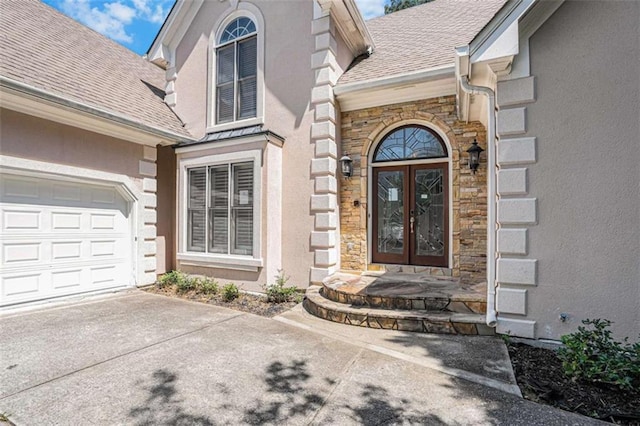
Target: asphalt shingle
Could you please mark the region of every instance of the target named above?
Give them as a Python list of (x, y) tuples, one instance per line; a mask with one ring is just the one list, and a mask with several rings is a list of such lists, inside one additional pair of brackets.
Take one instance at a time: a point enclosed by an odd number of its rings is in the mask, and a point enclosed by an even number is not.
[(121, 116), (138, 123), (189, 138), (191, 137), (175, 114), (163, 101), (164, 94), (165, 74), (163, 70), (127, 49), (37, 0), (0, 0), (0, 75), (51, 93)]
[(507, 0), (436, 0), (422, 5), (413, 7), (367, 21), (367, 26), (374, 40), (375, 50), (369, 57), (355, 61), (350, 68), (340, 79), (338, 84), (353, 83), (435, 68), (454, 64), (455, 48), (468, 44), (502, 7)]

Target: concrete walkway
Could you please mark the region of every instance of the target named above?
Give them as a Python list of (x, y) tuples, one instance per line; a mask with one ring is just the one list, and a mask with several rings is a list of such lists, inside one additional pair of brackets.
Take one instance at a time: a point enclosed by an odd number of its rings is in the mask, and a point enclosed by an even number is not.
[(513, 392), (511, 372), (504, 365), (504, 348), (498, 339), (428, 336), (344, 327), (309, 317), (298, 309), (273, 320), (225, 309), (137, 291), (91, 301), (0, 317), (0, 411), (17, 425), (206, 425), (229, 424), (320, 424), (333, 425), (368, 424), (468, 424), (585, 425), (599, 422), (523, 400)]

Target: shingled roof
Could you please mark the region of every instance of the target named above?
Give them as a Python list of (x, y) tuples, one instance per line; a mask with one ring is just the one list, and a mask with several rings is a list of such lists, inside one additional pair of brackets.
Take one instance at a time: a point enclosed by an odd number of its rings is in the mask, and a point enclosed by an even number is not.
[(175, 114), (163, 101), (164, 93), (165, 71), (138, 55), (37, 0), (0, 0), (0, 76), (46, 91), (50, 95), (63, 97), (115, 115), (150, 128), (172, 133), (185, 139), (191, 137)]
[(422, 5), (413, 7), (367, 21), (366, 23), (376, 46), (374, 51), (369, 57), (357, 59), (340, 79), (338, 84), (354, 83), (436, 68), (454, 64), (455, 47), (467, 45), (480, 30), (487, 24), (506, 2), (506, 0), (436, 0)]

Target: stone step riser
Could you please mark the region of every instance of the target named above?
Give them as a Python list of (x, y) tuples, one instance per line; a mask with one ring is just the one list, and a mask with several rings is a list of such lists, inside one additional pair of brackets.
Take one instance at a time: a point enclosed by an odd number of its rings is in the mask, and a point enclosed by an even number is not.
[(475, 300), (463, 300), (447, 298), (435, 297), (411, 298), (403, 297), (360, 295), (344, 292), (330, 288), (323, 284), (322, 293), (324, 297), (335, 302), (357, 306), (386, 309), (417, 310), (439, 311), (444, 312), (467, 313), (486, 314), (486, 302)]
[(308, 289), (303, 305), (308, 312), (317, 317), (334, 322), (348, 325), (380, 329), (439, 334), (482, 335), (495, 335), (494, 330), (483, 323), (480, 315), (475, 322), (464, 321), (466, 322), (455, 321), (456, 313), (448, 316), (439, 312), (414, 312), (398, 311), (405, 313), (394, 315), (385, 315), (383, 311), (377, 311), (373, 309), (367, 309), (357, 313), (353, 307), (343, 306), (336, 306), (335, 302), (325, 299), (318, 290)]

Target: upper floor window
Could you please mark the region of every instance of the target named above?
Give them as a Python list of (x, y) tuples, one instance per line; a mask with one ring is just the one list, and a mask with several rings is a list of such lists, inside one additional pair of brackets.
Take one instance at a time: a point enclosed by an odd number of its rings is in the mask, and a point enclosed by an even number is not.
[(216, 69), (216, 124), (226, 123), (244, 119), (257, 117), (257, 32), (255, 23), (249, 17), (239, 17), (226, 26), (220, 38), (216, 51), (217, 64)]
[(447, 150), (443, 141), (436, 133), (424, 127), (416, 126), (405, 126), (395, 130), (388, 134), (378, 146), (374, 154), (373, 162), (409, 160), (447, 157)]

